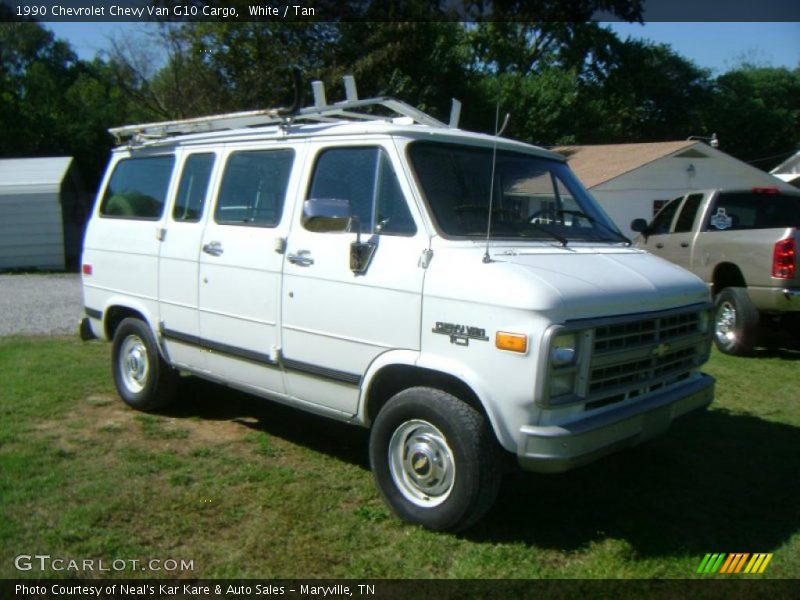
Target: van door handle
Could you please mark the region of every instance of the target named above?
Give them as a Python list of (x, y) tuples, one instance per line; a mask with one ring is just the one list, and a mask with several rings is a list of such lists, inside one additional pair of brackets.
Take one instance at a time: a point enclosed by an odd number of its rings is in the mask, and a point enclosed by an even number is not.
[(661, 249), (664, 247), (664, 244), (659, 242), (659, 243), (656, 244), (656, 248)]
[(688, 248), (690, 244), (687, 242), (683, 242), (679, 245), (683, 248)]
[(287, 255), (287, 258), (290, 263), (300, 266), (309, 266), (314, 264), (314, 259), (310, 256), (310, 252), (307, 250), (300, 250), (295, 254), (291, 254)]
[(213, 256), (218, 256), (222, 255), (224, 251), (222, 246), (219, 241), (213, 241), (206, 244), (202, 247), (203, 252)]

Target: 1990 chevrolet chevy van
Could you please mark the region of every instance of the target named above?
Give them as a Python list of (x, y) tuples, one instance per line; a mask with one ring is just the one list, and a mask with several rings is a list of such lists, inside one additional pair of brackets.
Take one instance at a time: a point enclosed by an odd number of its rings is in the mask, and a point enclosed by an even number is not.
[(711, 403), (715, 381), (699, 371), (710, 349), (710, 307), (707, 286), (684, 270), (631, 246), (573, 176), (561, 156), (523, 143), (458, 130), (393, 99), (349, 100), (330, 105), (318, 90), (315, 106), (287, 111), (264, 111), (112, 129), (124, 144), (114, 150), (86, 233), (82, 267), (85, 311), (81, 334), (112, 341), (112, 373), (121, 398), (135, 409), (155, 410), (169, 401), (182, 371), (326, 416), (370, 428), (370, 459), (379, 490), (398, 517), (439, 531), (469, 527), (487, 511), (497, 493), (504, 453), (513, 455), (525, 470), (561, 472), (661, 432), (678, 416)]

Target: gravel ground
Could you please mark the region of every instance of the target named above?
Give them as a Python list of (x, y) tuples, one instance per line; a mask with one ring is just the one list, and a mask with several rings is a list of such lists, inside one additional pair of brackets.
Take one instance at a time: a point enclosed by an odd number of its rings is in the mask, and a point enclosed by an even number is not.
[(30, 274), (0, 275), (0, 336), (37, 334), (52, 335), (77, 334), (78, 323), (83, 314), (80, 278), (79, 274)]

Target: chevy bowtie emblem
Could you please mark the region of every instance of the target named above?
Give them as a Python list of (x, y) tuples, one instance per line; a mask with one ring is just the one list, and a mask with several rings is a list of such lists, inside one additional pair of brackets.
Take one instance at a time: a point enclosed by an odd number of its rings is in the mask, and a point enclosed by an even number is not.
[(671, 348), (669, 344), (666, 343), (662, 343), (653, 348), (652, 355), (658, 358), (662, 358), (669, 352)]

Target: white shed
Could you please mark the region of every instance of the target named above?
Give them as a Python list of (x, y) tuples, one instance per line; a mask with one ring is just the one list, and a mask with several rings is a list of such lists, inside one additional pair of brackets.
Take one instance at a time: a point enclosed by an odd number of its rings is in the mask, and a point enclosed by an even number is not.
[(79, 261), (83, 227), (86, 215), (85, 198), (71, 157), (0, 159), (0, 270), (23, 268), (54, 269), (76, 268)]
[(672, 141), (670, 142), (576, 146), (561, 146), (552, 149), (567, 157), (570, 166), (622, 232), (631, 237), (635, 235), (630, 228), (631, 221), (636, 218), (651, 219), (663, 204), (694, 189), (721, 188), (777, 187), (783, 189), (792, 189), (789, 185), (777, 178), (704, 143), (697, 141)]

